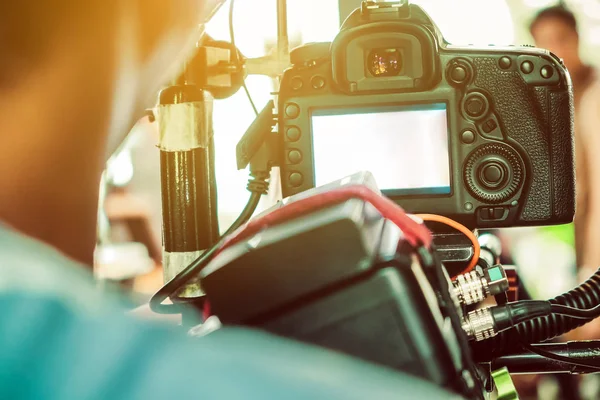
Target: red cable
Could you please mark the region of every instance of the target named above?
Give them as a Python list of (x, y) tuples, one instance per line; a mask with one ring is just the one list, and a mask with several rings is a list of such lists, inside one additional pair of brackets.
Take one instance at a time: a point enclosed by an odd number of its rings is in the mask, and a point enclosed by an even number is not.
[(378, 194), (365, 186), (359, 185), (353, 185), (331, 190), (292, 202), (261, 217), (251, 221), (227, 238), (217, 253), (218, 254), (226, 248), (252, 236), (264, 229), (302, 216), (323, 208), (342, 203), (354, 198), (360, 199), (373, 205), (383, 217), (395, 223), (403, 232), (405, 240), (415, 248), (421, 246), (429, 247), (432, 240), (431, 234), (426, 226), (405, 213), (403, 209), (391, 200)]

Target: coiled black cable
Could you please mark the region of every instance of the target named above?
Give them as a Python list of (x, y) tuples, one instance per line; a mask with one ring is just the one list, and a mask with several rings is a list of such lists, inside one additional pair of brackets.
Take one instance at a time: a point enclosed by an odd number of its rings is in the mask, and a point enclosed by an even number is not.
[[(545, 317), (536, 318), (518, 325), (509, 331), (501, 333), (496, 337), (473, 344), (474, 354), (478, 355), (480, 360), (486, 359), (497, 356), (509, 350), (515, 349), (522, 343), (538, 343), (550, 340), (588, 323), (594, 318), (575, 318), (555, 313)], [(583, 310), (592, 309), (600, 304), (600, 268), (595, 274), (582, 284), (568, 292), (549, 300), (551, 304), (565, 306)]]

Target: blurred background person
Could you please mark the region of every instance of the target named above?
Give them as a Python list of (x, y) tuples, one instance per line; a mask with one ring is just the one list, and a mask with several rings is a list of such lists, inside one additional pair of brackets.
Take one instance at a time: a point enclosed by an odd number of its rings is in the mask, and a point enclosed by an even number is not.
[(575, 107), (575, 141), (577, 204), (574, 232), (577, 265), (582, 279), (589, 277), (600, 265), (600, 156), (600, 113), (600, 89), (595, 68), (584, 62), (580, 55), (580, 45), (577, 21), (573, 13), (561, 4), (541, 10), (533, 20), (530, 26), (530, 30), (537, 46), (551, 51), (563, 60), (570, 73), (573, 84)]

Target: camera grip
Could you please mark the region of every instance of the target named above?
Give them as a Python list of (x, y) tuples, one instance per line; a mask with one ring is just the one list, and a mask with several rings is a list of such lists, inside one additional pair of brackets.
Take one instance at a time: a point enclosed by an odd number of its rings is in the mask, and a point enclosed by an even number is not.
[(499, 68), (495, 58), (475, 58), (476, 74), (475, 85), (491, 94), (495, 110), (500, 117), (506, 136), (518, 143), (522, 149), (527, 149), (526, 158), (529, 171), (523, 207), (519, 218), (525, 223), (545, 221), (562, 222), (569, 222), (574, 212), (574, 204), (572, 171), (573, 167), (573, 143), (571, 126), (565, 126), (565, 121), (571, 121), (572, 100), (567, 88), (561, 91), (553, 91), (548, 87), (541, 86), (535, 87), (528, 85), (517, 70), (504, 71)]
[(574, 140), (573, 135), (567, 135), (563, 132), (573, 132), (574, 125), (573, 102), (573, 95), (569, 92), (552, 92), (550, 95), (550, 117), (552, 128), (552, 148), (553, 184), (554, 214), (556, 218), (564, 222), (572, 222), (575, 213), (576, 207), (575, 169)]

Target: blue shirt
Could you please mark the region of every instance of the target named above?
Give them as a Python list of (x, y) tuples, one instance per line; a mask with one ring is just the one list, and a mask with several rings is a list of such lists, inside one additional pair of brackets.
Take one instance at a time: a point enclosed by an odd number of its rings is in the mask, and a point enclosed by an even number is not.
[(138, 321), (126, 316), (116, 299), (98, 290), (85, 270), (46, 246), (0, 227), (0, 394), (0, 399), (70, 400), (75, 399), (228, 399), (445, 399), (458, 398), (416, 378), (407, 376), (326, 350), (272, 336), (265, 333), (235, 328), (223, 328), (202, 338), (188, 338), (181, 328)]

